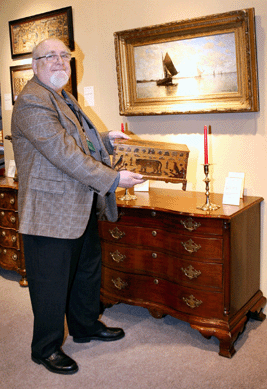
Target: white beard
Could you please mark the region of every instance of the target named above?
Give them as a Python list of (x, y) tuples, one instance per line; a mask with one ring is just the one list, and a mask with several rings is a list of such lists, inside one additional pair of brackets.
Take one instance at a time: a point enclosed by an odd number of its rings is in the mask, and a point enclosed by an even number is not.
[(50, 81), (56, 88), (60, 89), (64, 87), (67, 83), (69, 79), (69, 77), (65, 71), (63, 70), (59, 70), (54, 72), (50, 79)]

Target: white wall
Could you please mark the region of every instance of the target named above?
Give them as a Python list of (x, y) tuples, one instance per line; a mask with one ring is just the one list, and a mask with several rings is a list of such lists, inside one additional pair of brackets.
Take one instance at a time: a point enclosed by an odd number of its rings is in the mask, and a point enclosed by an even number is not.
[[(267, 163), (267, 106), (266, 97), (267, 81), (265, 73), (266, 53), (267, 9), (265, 0), (201, 0), (192, 0), (188, 1), (180, 0), (101, 0), (74, 0), (70, 3), (64, 0), (40, 2), (36, 0), (0, 0), (0, 23), (1, 31), (0, 50), (1, 54), (0, 71), (1, 93), (3, 97), (11, 92), (10, 85), (9, 67), (31, 62), (27, 60), (11, 60), (8, 21), (72, 5), (73, 10), (74, 34), (76, 49), (74, 53), (77, 59), (77, 67), (79, 102), (84, 106), (84, 86), (94, 86), (95, 94), (95, 102), (94, 111), (88, 107), (83, 108), (101, 130), (108, 129), (119, 129), (122, 121), (127, 122), (130, 130), (142, 139), (180, 143), (186, 143), (190, 150), (190, 156), (188, 170), (188, 190), (204, 191), (203, 176), (203, 130), (204, 124), (210, 125), (212, 133), (209, 140), (209, 162), (213, 163), (211, 188), (213, 192), (223, 193), (225, 179), (229, 171), (245, 172), (245, 194), (261, 196), (267, 199), (266, 169)], [(120, 117), (119, 112), (113, 32), (118, 31), (230, 11), (251, 7), (255, 7), (260, 99), (260, 112), (252, 113), (147, 116), (129, 117)], [(264, 201), (262, 205), (262, 225), (261, 288), (267, 297), (267, 242), (266, 238), (267, 213)], [(4, 136), (10, 133), (11, 111), (5, 111), (4, 98), (2, 98), (2, 105)], [(5, 153), (7, 159), (13, 159), (11, 143), (5, 141)], [(150, 183), (153, 185), (177, 188), (172, 184)]]

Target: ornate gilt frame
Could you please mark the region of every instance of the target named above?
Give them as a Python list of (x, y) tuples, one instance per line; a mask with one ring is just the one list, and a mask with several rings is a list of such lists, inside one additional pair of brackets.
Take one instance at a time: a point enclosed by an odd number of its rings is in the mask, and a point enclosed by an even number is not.
[[(118, 32), (114, 34), (120, 115), (130, 116), (139, 115), (180, 114), (216, 113), (235, 112), (252, 112), (259, 111), (257, 65), (256, 52), (255, 19), (254, 7), (230, 12), (164, 24)], [(141, 61), (145, 60), (144, 56), (138, 57), (138, 50), (143, 49), (155, 50), (161, 45), (164, 49), (169, 45), (187, 43), (191, 40), (201, 43), (195, 38), (206, 38), (213, 39), (218, 37), (224, 39), (230, 37), (233, 42), (233, 61), (235, 68), (235, 90), (221, 90), (215, 93), (207, 93), (179, 95), (165, 93), (164, 97), (156, 95), (159, 89), (155, 88), (155, 95), (139, 96), (139, 83), (144, 83), (142, 87), (146, 88), (146, 82), (155, 82), (155, 80), (137, 80), (137, 71), (140, 66), (155, 67), (155, 61), (150, 61), (141, 66)], [(186, 62), (188, 52), (180, 53)], [(202, 62), (209, 58), (203, 51)], [(227, 63), (223, 62), (226, 76)], [(163, 88), (169, 89), (167, 85), (159, 87), (164, 92)], [(203, 77), (197, 75), (191, 78)], [(177, 80), (179, 89), (179, 75)], [(180, 79), (185, 84), (185, 80)]]

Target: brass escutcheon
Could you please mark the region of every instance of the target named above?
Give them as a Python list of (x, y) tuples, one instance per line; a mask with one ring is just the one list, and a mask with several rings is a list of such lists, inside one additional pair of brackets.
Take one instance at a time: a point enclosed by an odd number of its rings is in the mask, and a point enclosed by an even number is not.
[(118, 277), (117, 279), (112, 279), (112, 281), (114, 285), (117, 289), (121, 290), (127, 287), (128, 285), (126, 281), (125, 283), (122, 279)]
[(125, 232), (120, 231), (118, 227), (116, 227), (112, 230), (109, 230), (110, 233), (113, 238), (119, 240), (117, 239), (121, 239), (125, 234)]
[(123, 261), (126, 257), (126, 256), (122, 254), (117, 250), (116, 251), (112, 253), (111, 251), (110, 254), (113, 260), (114, 261), (118, 263)]
[(199, 227), (201, 226), (201, 224), (195, 221), (190, 217), (191, 218), (186, 219), (185, 221), (181, 220), (180, 219), (180, 223), (184, 226), (184, 228), (190, 231), (191, 232), (195, 230)]
[(188, 306), (193, 309), (200, 306), (202, 303), (202, 301), (201, 300), (197, 300), (193, 295), (190, 295), (189, 298), (184, 297), (182, 298), (183, 300), (186, 304)]
[(194, 269), (192, 265), (189, 265), (186, 269), (182, 268), (181, 269), (187, 278), (188, 277), (191, 281), (193, 278), (197, 278), (200, 274), (201, 276), (201, 271), (199, 271), (195, 269)]
[(188, 251), (191, 255), (191, 253), (196, 252), (201, 248), (201, 245), (196, 244), (192, 239), (190, 239), (186, 242), (181, 242), (181, 243), (187, 252)]

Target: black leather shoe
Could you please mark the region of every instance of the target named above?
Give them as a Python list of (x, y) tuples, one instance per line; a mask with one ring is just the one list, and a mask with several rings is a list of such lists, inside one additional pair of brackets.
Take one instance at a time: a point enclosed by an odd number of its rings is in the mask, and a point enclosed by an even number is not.
[(73, 341), (77, 343), (84, 343), (89, 342), (92, 340), (109, 341), (113, 341), (121, 339), (125, 336), (125, 334), (123, 330), (124, 329), (107, 327), (106, 326), (102, 328), (101, 328), (92, 335), (87, 337), (79, 338), (73, 337)]
[(50, 372), (61, 374), (73, 374), (77, 372), (78, 371), (78, 367), (75, 361), (68, 356), (60, 349), (59, 349), (47, 358), (40, 358), (33, 356), (35, 355), (30, 356), (35, 363), (44, 365)]

